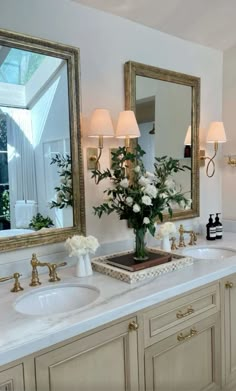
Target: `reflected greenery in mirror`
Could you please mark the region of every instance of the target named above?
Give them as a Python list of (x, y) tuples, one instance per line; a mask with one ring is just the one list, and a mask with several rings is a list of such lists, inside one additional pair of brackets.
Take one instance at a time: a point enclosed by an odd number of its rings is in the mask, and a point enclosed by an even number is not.
[[(199, 163), (198, 159), (199, 153), (199, 128), (200, 106), (200, 79), (197, 77), (155, 67), (130, 61), (125, 64), (125, 104), (127, 110), (132, 110), (135, 112), (141, 135), (138, 141), (139, 145), (146, 151), (146, 157), (144, 163), (148, 170), (151, 171), (155, 157), (168, 156), (179, 161), (180, 167), (188, 166), (190, 170), (181, 171), (172, 177), (177, 188), (180, 188), (187, 198), (191, 200), (190, 207), (186, 210), (182, 210), (177, 205), (173, 207), (173, 215), (172, 220), (190, 218), (199, 216)], [(137, 139), (131, 140), (131, 148), (135, 147)], [(169, 220), (168, 214), (166, 214), (163, 220)], [(189, 128), (191, 137), (187, 137), (187, 132)]]
[(80, 126), (79, 77), (79, 50), (73, 47), (3, 30), (0, 30), (0, 250), (4, 251), (13, 249), (63, 241), (69, 236), (76, 234), (85, 234), (85, 221), (84, 188)]

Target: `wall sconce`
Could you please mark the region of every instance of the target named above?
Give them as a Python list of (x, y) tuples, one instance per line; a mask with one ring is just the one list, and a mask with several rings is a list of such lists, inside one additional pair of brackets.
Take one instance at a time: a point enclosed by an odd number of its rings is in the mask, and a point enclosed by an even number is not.
[(140, 137), (140, 131), (133, 111), (129, 110), (126, 110), (119, 113), (118, 121), (116, 131), (116, 138), (121, 138), (125, 139), (125, 148), (129, 148), (130, 146), (130, 139), (132, 138), (136, 138)]
[(103, 138), (114, 137), (114, 130), (110, 114), (108, 110), (104, 109), (95, 109), (92, 114), (90, 121), (90, 124), (87, 136), (92, 137), (98, 138), (98, 145), (99, 153), (94, 154), (94, 148), (87, 148), (87, 159), (88, 167), (97, 170), (100, 166), (99, 161), (101, 157), (103, 148)]
[[(206, 142), (209, 143), (214, 143), (214, 155), (210, 158), (211, 157), (200, 156), (200, 159), (209, 160), (207, 164), (206, 170), (206, 174), (208, 177), (212, 177), (215, 173), (215, 164), (214, 160), (216, 156), (218, 149), (218, 145), (219, 143), (223, 143), (227, 141), (224, 127), (223, 122), (212, 122), (210, 125), (207, 136)], [(213, 173), (209, 174), (209, 167), (212, 166), (212, 172)]]
[(184, 158), (188, 158), (191, 157), (191, 127), (189, 124), (184, 142), (185, 147), (184, 150)]

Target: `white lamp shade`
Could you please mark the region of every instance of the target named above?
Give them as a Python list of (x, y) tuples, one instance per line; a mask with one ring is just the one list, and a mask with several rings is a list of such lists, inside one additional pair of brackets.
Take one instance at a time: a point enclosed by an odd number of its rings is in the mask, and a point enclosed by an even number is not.
[(106, 137), (114, 137), (114, 130), (110, 114), (108, 110), (106, 109), (95, 109), (92, 114), (90, 122), (90, 125), (88, 133), (88, 137), (97, 137), (101, 136)]
[(140, 137), (140, 131), (133, 111), (127, 110), (126, 111), (122, 111), (119, 115), (118, 120), (116, 131), (116, 137), (119, 138), (136, 138)]
[(213, 142), (223, 143), (227, 141), (224, 127), (223, 122), (211, 122), (208, 132), (206, 142), (209, 143), (215, 143)]
[(187, 130), (186, 136), (185, 138), (184, 145), (191, 145), (191, 126), (189, 126)]

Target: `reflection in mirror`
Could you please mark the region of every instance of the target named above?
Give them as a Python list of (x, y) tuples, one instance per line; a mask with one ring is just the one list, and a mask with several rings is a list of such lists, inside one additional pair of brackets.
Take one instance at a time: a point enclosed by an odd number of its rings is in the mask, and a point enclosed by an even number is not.
[[(21, 35), (0, 30), (0, 249), (5, 248), (1, 243), (1, 237), (11, 236), (10, 248), (25, 246), (23, 237), (27, 238), (27, 246), (43, 243), (58, 241), (72, 233), (80, 233), (85, 230), (84, 209), (83, 171), (82, 166), (79, 127), (77, 120), (79, 116), (78, 87), (78, 49)], [(72, 186), (75, 180), (79, 186)], [(18, 238), (14, 240), (16, 235), (23, 235)]]
[(181, 210), (178, 205), (172, 205), (175, 219), (180, 218), (187, 218), (199, 215), (199, 193), (198, 170), (198, 135), (199, 113), (199, 93), (200, 81), (198, 78), (169, 71), (154, 67), (128, 61), (125, 65), (126, 109), (130, 109), (135, 111), (140, 130), (141, 136), (138, 140), (138, 142), (146, 153), (144, 156), (144, 164), (148, 171), (152, 171), (155, 157), (168, 156), (178, 160), (180, 165), (186, 170), (178, 172), (173, 178), (171, 182), (175, 189), (183, 192), (190, 201), (187, 210)]

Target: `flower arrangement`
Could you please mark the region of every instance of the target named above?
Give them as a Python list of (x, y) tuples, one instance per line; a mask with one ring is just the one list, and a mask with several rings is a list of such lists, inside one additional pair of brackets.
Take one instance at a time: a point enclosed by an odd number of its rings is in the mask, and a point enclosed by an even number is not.
[(72, 179), (71, 158), (70, 156), (66, 154), (65, 156), (60, 154), (56, 154), (52, 159), (50, 164), (56, 164), (59, 168), (58, 172), (60, 177), (60, 184), (54, 188), (56, 191), (56, 201), (52, 200), (50, 204), (50, 208), (59, 207), (57, 208), (61, 209), (68, 206), (72, 206), (73, 204), (73, 200)]
[[(159, 158), (155, 158), (153, 173), (147, 172), (141, 159), (145, 153), (138, 144), (132, 153), (124, 147), (119, 147), (116, 151), (112, 153), (112, 165), (111, 170), (107, 169), (105, 171), (95, 170), (91, 174), (98, 182), (109, 179), (112, 185), (105, 190), (107, 200), (99, 206), (94, 207), (94, 212), (99, 218), (104, 214), (109, 214), (115, 211), (121, 220), (126, 219), (130, 227), (134, 229), (136, 238), (135, 257), (136, 260), (142, 260), (147, 259), (148, 255), (144, 240), (147, 229), (154, 237), (155, 231), (155, 223), (158, 217), (163, 222), (163, 214), (167, 212), (172, 217), (172, 209), (171, 205), (175, 203), (182, 207), (189, 205), (189, 201), (181, 191), (176, 188), (176, 184), (173, 180), (173, 175), (179, 171), (185, 171), (186, 166), (180, 168), (178, 160), (165, 156)], [(127, 168), (129, 165), (130, 169), (131, 175), (127, 176)]]
[(67, 239), (65, 243), (65, 246), (69, 253), (69, 257), (76, 256), (85, 255), (90, 253), (94, 254), (99, 246), (98, 240), (95, 237), (91, 236), (87, 236), (87, 237), (80, 235), (75, 235), (72, 237)]
[(176, 233), (176, 227), (174, 223), (170, 222), (167, 222), (162, 225), (161, 225), (159, 229), (158, 236), (159, 238), (163, 238), (163, 237), (172, 235)]

